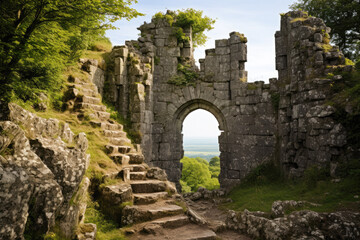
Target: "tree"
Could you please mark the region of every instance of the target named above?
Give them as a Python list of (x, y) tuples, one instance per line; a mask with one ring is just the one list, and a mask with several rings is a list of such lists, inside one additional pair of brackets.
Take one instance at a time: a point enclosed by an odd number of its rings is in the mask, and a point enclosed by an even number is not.
[(216, 157), (211, 158), (209, 164), (209, 169), (211, 173), (211, 177), (214, 178), (218, 178), (218, 177), (220, 173), (220, 158), (216, 156)]
[[(18, 77), (17, 71), (23, 66), (22, 61), (27, 58), (34, 59), (30, 56), (38, 49), (44, 51), (54, 44), (42, 40), (46, 39), (46, 34), (55, 37), (54, 39), (47, 39), (53, 42), (57, 42), (58, 45), (66, 45), (70, 46), (70, 41), (97, 30), (105, 30), (114, 27), (111, 23), (121, 18), (125, 18), (130, 19), (141, 14), (130, 7), (131, 3), (137, 0), (130, 0), (126, 1), (118, 0), (104, 0), (100, 1), (84, 0), (64, 0), (60, 1), (54, 0), (2, 0), (0, 4), (0, 66), (1, 96), (9, 95), (14, 87), (14, 82)], [(65, 48), (64, 52), (71, 50)], [(67, 35), (66, 39), (61, 34)]]
[(178, 28), (175, 34), (179, 40), (183, 40), (183, 41), (187, 40), (183, 30), (184, 29), (191, 26), (192, 28), (192, 38), (194, 47), (204, 45), (207, 40), (207, 36), (204, 33), (204, 31), (208, 31), (212, 29), (215, 22), (215, 20), (207, 16), (203, 16), (203, 11), (196, 10), (191, 8), (185, 10), (169, 11), (165, 14), (161, 12), (156, 13), (152, 18), (159, 19), (166, 19), (170, 25), (174, 26)]
[(192, 158), (184, 157), (181, 161), (183, 167), (181, 181), (182, 186), (185, 187), (186, 192), (190, 186), (191, 191), (196, 191), (199, 187), (203, 187), (211, 190), (214, 189), (219, 188), (219, 183), (217, 178), (212, 178), (212, 173), (209, 169), (209, 163), (205, 160), (201, 158), (197, 157), (198, 158)]
[(360, 58), (360, 2), (357, 0), (297, 0), (299, 1), (291, 5), (290, 8), (294, 10), (299, 9), (307, 11), (309, 14), (323, 19), (326, 25), (332, 29), (332, 41), (343, 51), (344, 55), (354, 61), (359, 60)]

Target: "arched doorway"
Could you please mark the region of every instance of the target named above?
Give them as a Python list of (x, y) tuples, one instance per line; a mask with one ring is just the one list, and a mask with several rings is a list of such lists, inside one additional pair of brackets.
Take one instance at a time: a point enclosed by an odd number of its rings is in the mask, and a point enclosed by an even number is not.
[[(219, 181), (221, 185), (221, 169), (223, 169), (226, 164), (226, 160), (225, 155), (227, 147), (226, 148), (227, 140), (226, 142), (227, 131), (227, 127), (224, 115), (222, 113), (215, 105), (210, 102), (200, 99), (194, 99), (186, 103), (179, 107), (174, 116), (173, 123), (173, 133), (175, 137), (175, 141), (171, 144), (171, 148), (174, 153), (181, 153), (179, 154), (174, 154), (174, 156), (179, 156), (181, 157), (173, 160), (178, 162), (184, 157), (183, 138), (183, 123), (186, 117), (191, 113), (196, 110), (201, 109), (206, 111), (212, 114), (215, 118), (218, 124), (219, 133), (218, 140), (220, 155), (220, 170)], [(179, 189), (181, 184), (177, 183)]]
[(202, 109), (197, 109), (187, 115), (184, 120), (182, 128), (183, 142), (184, 156), (180, 161), (182, 164), (182, 173), (180, 183), (182, 187), (182, 191), (185, 192), (196, 191), (200, 187), (204, 187), (211, 190), (219, 188), (219, 183), (218, 178), (220, 171), (219, 145), (218, 140), (220, 133), (218, 120), (209, 112)]

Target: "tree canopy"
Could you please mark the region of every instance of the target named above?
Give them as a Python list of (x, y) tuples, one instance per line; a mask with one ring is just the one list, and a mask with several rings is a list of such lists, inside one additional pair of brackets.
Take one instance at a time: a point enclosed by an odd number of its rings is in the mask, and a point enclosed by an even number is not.
[[(0, 4), (0, 64), (1, 98), (9, 97), (19, 84), (24, 88), (28, 88), (32, 85), (36, 85), (40, 90), (45, 84), (47, 87), (54, 86), (54, 82), (50, 83), (55, 78), (51, 76), (58, 76), (61, 68), (65, 62), (75, 59), (78, 55), (78, 51), (85, 48), (88, 42), (95, 37), (100, 35), (104, 35), (105, 29), (114, 28), (112, 23), (121, 18), (131, 19), (141, 14), (129, 6), (137, 0), (104, 0), (100, 1), (84, 0), (73, 1), (69, 0), (58, 1), (54, 0), (2, 0)], [(21, 84), (20, 79), (25, 79), (31, 78), (30, 84)]]
[(199, 187), (203, 187), (212, 190), (220, 187), (219, 182), (217, 178), (220, 172), (220, 164), (215, 163), (221, 160), (217, 157), (213, 157), (213, 162), (209, 164), (206, 160), (199, 157), (195, 158), (184, 157), (181, 161), (183, 165), (181, 181), (180, 182), (182, 186), (184, 192), (192, 191), (196, 191)]
[(360, 2), (357, 0), (297, 0), (299, 1), (290, 6), (292, 10), (299, 9), (306, 11), (312, 15), (323, 19), (327, 26), (332, 29), (332, 41), (343, 51), (344, 55), (354, 61), (359, 60), (360, 58)]
[(197, 10), (190, 8), (185, 10), (169, 11), (165, 14), (159, 12), (152, 17), (156, 19), (161, 19), (165, 18), (171, 26), (180, 27), (176, 33), (178, 39), (184, 38), (182, 39), (185, 40), (184, 35), (182, 29), (192, 26), (192, 38), (194, 47), (204, 45), (207, 40), (207, 36), (204, 33), (204, 31), (208, 31), (212, 29), (215, 22), (215, 20), (207, 16), (203, 16), (203, 11)]

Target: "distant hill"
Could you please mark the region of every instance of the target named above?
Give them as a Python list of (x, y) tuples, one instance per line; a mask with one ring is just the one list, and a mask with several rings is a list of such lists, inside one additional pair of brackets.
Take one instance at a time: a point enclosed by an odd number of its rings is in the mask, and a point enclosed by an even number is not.
[(219, 146), (217, 138), (193, 138), (187, 137), (189, 138), (184, 138), (183, 142), (184, 150), (185, 151), (184, 155), (191, 158), (200, 157), (209, 161), (212, 157), (221, 155), (220, 154), (219, 150)]

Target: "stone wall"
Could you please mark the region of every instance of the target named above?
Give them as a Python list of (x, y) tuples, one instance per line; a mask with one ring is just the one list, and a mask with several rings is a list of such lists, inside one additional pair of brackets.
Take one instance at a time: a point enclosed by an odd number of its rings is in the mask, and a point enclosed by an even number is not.
[[(181, 165), (179, 161), (183, 156), (182, 137), (182, 122), (188, 114), (197, 109), (204, 109), (213, 114), (218, 121), (221, 133), (219, 137), (221, 168), (219, 179), (222, 187), (230, 187), (238, 183), (254, 168), (263, 162), (274, 161), (284, 168), (285, 173), (290, 176), (301, 176), (305, 168), (314, 164), (329, 164), (333, 157), (341, 153), (341, 148), (346, 142), (346, 136), (342, 126), (335, 123), (331, 117), (335, 110), (325, 103), (331, 79), (325, 77), (336, 69), (347, 70), (339, 66), (344, 63), (344, 58), (339, 49), (328, 44), (328, 30), (321, 19), (310, 17), (301, 12), (290, 12), (282, 16), (281, 31), (276, 33), (276, 67), (279, 72), (279, 79), (270, 79), (268, 85), (263, 82), (247, 83), (247, 73), (244, 68), (247, 57), (246, 36), (233, 31), (227, 39), (216, 40), (214, 49), (207, 49), (205, 59), (200, 59), (200, 70), (194, 63), (191, 36), (191, 29), (184, 29), (184, 33), (189, 37), (190, 42), (184, 42), (177, 39), (174, 33), (176, 29), (164, 19), (155, 19), (140, 26), (141, 36), (137, 41), (127, 41), (125, 46), (115, 47), (111, 53), (115, 69), (108, 76), (109, 89), (103, 93), (116, 105), (118, 109), (131, 123), (133, 131), (138, 133), (145, 158), (148, 163), (165, 169), (171, 181), (178, 183), (181, 176)], [(186, 77), (187, 72), (191, 75), (190, 79)]]
[(334, 121), (333, 116), (335, 109), (327, 104), (327, 100), (331, 97), (331, 82), (342, 77), (334, 72), (351, 71), (352, 67), (344, 65), (345, 59), (339, 48), (329, 44), (329, 34), (330, 30), (321, 19), (308, 16), (305, 12), (297, 11), (284, 14), (281, 19), (281, 30), (275, 33), (276, 47), (276, 67), (279, 73), (278, 86), (280, 97), (277, 127), (280, 144), (279, 159), (287, 175), (294, 177), (301, 176), (306, 168), (313, 165), (335, 167), (337, 157), (343, 153), (346, 142), (346, 134), (342, 125)]

